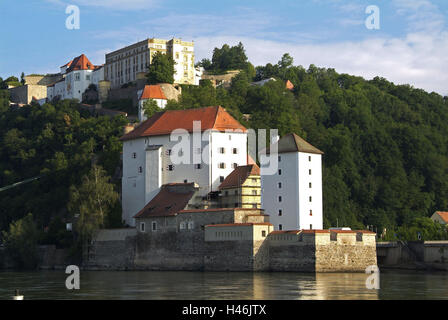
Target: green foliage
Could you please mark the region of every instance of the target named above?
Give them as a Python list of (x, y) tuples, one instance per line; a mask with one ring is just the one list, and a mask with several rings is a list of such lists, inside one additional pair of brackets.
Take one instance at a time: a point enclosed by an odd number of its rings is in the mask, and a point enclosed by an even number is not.
[(431, 240), (448, 240), (448, 230), (447, 226), (441, 224), (433, 221), (427, 217), (418, 217), (408, 224), (403, 226), (398, 227), (395, 232), (390, 232), (386, 233), (385, 240), (402, 240), (415, 241), (422, 240), (420, 241)]
[(89, 241), (97, 230), (104, 226), (107, 217), (118, 201), (119, 195), (114, 189), (114, 185), (110, 181), (110, 177), (107, 176), (105, 171), (99, 166), (94, 165), (88, 175), (83, 175), (80, 187), (70, 186), (70, 199), (68, 205), (69, 212), (74, 216), (79, 215), (77, 221), (76, 230), (82, 240)]
[[(122, 150), (122, 144), (119, 138), (123, 134), (122, 128), (128, 121), (122, 117), (92, 117), (88, 111), (81, 109), (76, 101), (64, 100), (54, 104), (45, 104), (41, 106), (27, 106), (17, 109), (8, 109), (0, 114), (0, 138), (2, 142), (0, 146), (0, 186), (6, 186), (30, 178), (43, 175), (40, 179), (0, 193), (0, 230), (5, 230), (12, 221), (22, 218), (24, 212), (31, 212), (40, 230), (44, 230), (54, 219), (66, 216), (66, 207), (69, 200), (69, 189), (71, 185), (80, 185), (81, 177), (90, 171), (92, 160), (95, 157), (99, 165), (103, 166), (109, 176), (113, 176), (120, 166), (120, 154)], [(120, 179), (113, 182), (120, 186)]]
[(164, 54), (160, 52), (156, 52), (152, 57), (152, 60), (148, 70), (147, 79), (148, 84), (167, 83), (174, 84), (174, 77), (175, 69), (174, 67), (175, 63), (173, 59), (168, 55)]
[(33, 220), (33, 215), (30, 213), (24, 217), (10, 224), (8, 232), (4, 231), (2, 232), (7, 255), (11, 258), (18, 268), (32, 269), (36, 267), (38, 262), (38, 258), (37, 243), (39, 235), (36, 225)]
[(144, 115), (148, 118), (149, 118), (156, 113), (161, 111), (161, 109), (158, 105), (156, 101), (152, 99), (147, 99), (143, 104)]
[(240, 42), (238, 45), (230, 47), (228, 44), (224, 44), (221, 48), (215, 48), (213, 52), (212, 61), (208, 59), (204, 59), (198, 64), (211, 73), (218, 74), (224, 73), (229, 70), (241, 70), (250, 71), (254, 70), (253, 66), (248, 61), (243, 44)]
[(133, 103), (132, 99), (119, 99), (117, 100), (113, 100), (107, 101), (102, 103), (102, 107), (108, 109), (116, 110), (125, 112), (129, 115), (137, 115), (137, 108)]

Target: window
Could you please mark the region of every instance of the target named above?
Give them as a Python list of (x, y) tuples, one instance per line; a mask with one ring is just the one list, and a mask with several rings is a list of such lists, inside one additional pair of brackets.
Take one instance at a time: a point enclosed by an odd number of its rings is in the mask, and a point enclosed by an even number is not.
[(279, 224), (279, 229), (280, 231), (283, 230), (282, 224)]
[(169, 150), (166, 150), (166, 155), (171, 155), (172, 154), (172, 150), (171, 149), (167, 149)]
[(281, 156), (278, 156), (278, 162), (281, 162)]
[(152, 231), (156, 231), (157, 229), (157, 222), (153, 221), (152, 224)]
[(238, 149), (237, 148), (233, 148), (232, 150), (233, 154), (238, 154)]
[(312, 211), (311, 209), (309, 215), (312, 216)]
[(225, 191), (225, 196), (228, 196), (229, 194), (229, 192), (227, 191)]
[(282, 196), (278, 196), (278, 201), (281, 202), (282, 202)]
[(264, 230), (262, 230), (262, 237), (266, 237), (266, 231)]
[(76, 81), (80, 81), (80, 76), (79, 72), (74, 74), (75, 80)]
[(186, 228), (186, 223), (185, 222), (181, 222), (179, 228), (181, 230), (187, 229)]
[(168, 165), (168, 171), (173, 171), (174, 169), (174, 165)]
[(312, 224), (310, 224), (310, 230), (312, 230)]
[(224, 180), (224, 176), (220, 176), (220, 182), (223, 182)]
[(257, 190), (252, 190), (252, 194), (255, 195), (257, 195)]
[(220, 154), (224, 154), (225, 152), (225, 148), (224, 147), (220, 147), (218, 150), (218, 151)]
[(235, 190), (234, 193), (236, 195), (238, 195), (238, 190)]
[(278, 184), (278, 188), (281, 189), (282, 188), (282, 184), (280, 181)]
[(184, 183), (187, 183), (189, 181), (186, 179), (185, 178)]
[(310, 195), (309, 200), (309, 202), (312, 202), (312, 197)]
[(311, 161), (311, 156), (308, 156), (308, 159), (310, 163)]
[(225, 163), (222, 162), (218, 164), (218, 168), (223, 169), (227, 168), (226, 167)]
[(252, 204), (252, 208), (256, 209), (258, 207), (257, 204)]
[(313, 174), (312, 173), (311, 169), (309, 169), (309, 175)]
[(280, 175), (282, 174), (282, 170), (280, 168), (278, 171), (279, 176)]
[(142, 168), (143, 167), (139, 166), (138, 171), (138, 173), (142, 173)]
[(238, 208), (239, 207), (239, 203), (237, 201), (234, 205), (235, 208)]
[(282, 216), (282, 209), (279, 209), (278, 212), (278, 216)]
[(189, 230), (193, 230), (194, 228), (194, 223), (195, 222), (192, 221), (188, 222), (188, 228)]
[(202, 167), (202, 165), (200, 164), (195, 164), (195, 169), (201, 169)]
[(134, 158), (134, 160), (137, 156), (138, 155), (134, 152), (133, 154), (132, 152), (132, 158)]
[(229, 140), (232, 140), (232, 136), (230, 134), (229, 136)]
[(237, 163), (233, 163), (232, 166), (233, 170), (234, 169), (238, 167), (238, 164)]
[(309, 182), (309, 188), (312, 188), (312, 184), (313, 183)]
[(88, 73), (86, 76), (86, 80), (90, 81), (90, 76)]

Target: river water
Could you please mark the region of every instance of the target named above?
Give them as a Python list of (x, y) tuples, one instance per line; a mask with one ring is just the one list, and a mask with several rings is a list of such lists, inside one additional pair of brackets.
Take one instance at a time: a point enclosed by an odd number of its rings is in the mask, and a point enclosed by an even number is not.
[(358, 273), (328, 274), (282, 273), (208, 272), (166, 272), (144, 271), (80, 271), (80, 290), (67, 290), (65, 286), (66, 275), (64, 270), (58, 271), (12, 272), (0, 271), (0, 299), (11, 299), (15, 289), (19, 289), (27, 300), (32, 299), (173, 299), (180, 300), (199, 299), (222, 299), (226, 300), (241, 299), (285, 300), (304, 299), (379, 299), (383, 300), (396, 299), (448, 299), (448, 273), (424, 273), (404, 271), (390, 271), (380, 273), (380, 290), (366, 289), (367, 274)]

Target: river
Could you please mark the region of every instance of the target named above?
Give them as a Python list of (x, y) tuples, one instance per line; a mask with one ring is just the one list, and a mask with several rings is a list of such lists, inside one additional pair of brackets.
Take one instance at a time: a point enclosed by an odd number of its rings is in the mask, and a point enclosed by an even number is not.
[(58, 271), (12, 272), (6, 271), (0, 272), (0, 299), (11, 299), (15, 289), (19, 289), (26, 300), (37, 299), (172, 299), (180, 300), (197, 299), (218, 299), (229, 300), (238, 299), (288, 300), (301, 299), (377, 299), (384, 300), (395, 299), (448, 299), (448, 273), (424, 273), (405, 271), (389, 271), (380, 273), (380, 290), (367, 289), (365, 284), (368, 275), (360, 273), (327, 274), (285, 273), (204, 272), (167, 272), (145, 271), (80, 271), (80, 290), (67, 290), (65, 286), (65, 270)]

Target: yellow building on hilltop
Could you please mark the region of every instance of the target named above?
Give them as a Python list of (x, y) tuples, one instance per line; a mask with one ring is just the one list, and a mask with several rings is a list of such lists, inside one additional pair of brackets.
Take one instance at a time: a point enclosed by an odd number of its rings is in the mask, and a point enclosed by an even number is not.
[(221, 207), (226, 208), (261, 208), (261, 189), (260, 168), (255, 164), (251, 164), (249, 165), (236, 167), (224, 180), (219, 187), (221, 194), (220, 199)]

